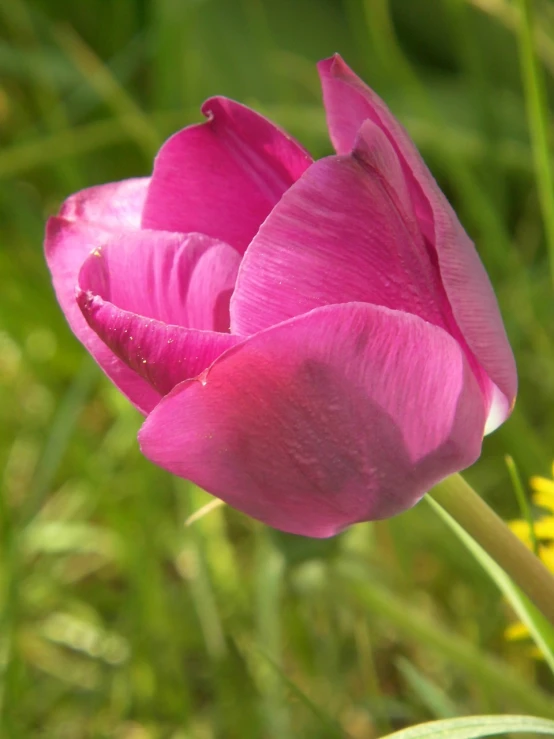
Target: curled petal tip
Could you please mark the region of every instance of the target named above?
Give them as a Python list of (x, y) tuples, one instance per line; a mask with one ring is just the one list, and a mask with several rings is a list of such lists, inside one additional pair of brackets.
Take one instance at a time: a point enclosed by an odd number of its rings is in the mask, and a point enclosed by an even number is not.
[(348, 68), (342, 57), (338, 52), (336, 52), (330, 56), (319, 61), (317, 65), (318, 70), (321, 75), (331, 74), (336, 71), (337, 67)]
[(96, 296), (94, 294), (91, 290), (83, 289), (78, 285), (75, 288), (75, 298), (77, 303), (87, 322), (95, 301)]
[(201, 112), (208, 119), (207, 122), (212, 121), (218, 113), (220, 113), (226, 108), (226, 104), (241, 105), (241, 104), (235, 102), (224, 96), (212, 96), (204, 101), (201, 106)]

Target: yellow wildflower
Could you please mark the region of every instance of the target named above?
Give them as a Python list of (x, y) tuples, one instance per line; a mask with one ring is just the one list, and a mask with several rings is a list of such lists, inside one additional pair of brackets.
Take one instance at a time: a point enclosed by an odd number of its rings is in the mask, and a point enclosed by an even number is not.
[[(542, 516), (533, 522), (533, 529), (537, 545), (537, 553), (547, 568), (554, 572), (554, 461), (552, 467), (552, 479), (539, 476), (535, 476), (530, 479), (530, 486), (533, 492), (532, 497), (532, 503), (544, 512)], [(529, 548), (533, 548), (533, 539), (528, 522), (520, 519), (513, 521), (509, 524), (512, 530)], [(505, 637), (509, 640), (519, 640), (527, 638), (529, 634), (526, 626), (518, 621), (506, 628)], [(538, 650), (532, 653), (538, 655)]]

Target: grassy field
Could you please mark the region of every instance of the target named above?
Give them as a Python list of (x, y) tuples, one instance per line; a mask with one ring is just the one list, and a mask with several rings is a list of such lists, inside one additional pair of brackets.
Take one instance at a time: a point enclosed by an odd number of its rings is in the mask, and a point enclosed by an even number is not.
[[(554, 244), (544, 149), (534, 160), (519, 53), (522, 35), (518, 3), (494, 0), (81, 0), (10, 0), (0, 4), (0, 511), (0, 736), (4, 739), (332, 739), (369, 739), (418, 721), (474, 713), (529, 713), (554, 718), (553, 677), (528, 640), (506, 640), (505, 628), (516, 619), (493, 583), (426, 502), (390, 521), (357, 526), (334, 540), (314, 541), (275, 532), (221, 506), (187, 527), (184, 521), (211, 498), (149, 464), (139, 453), (135, 437), (142, 419), (111, 386), (71, 334), (54, 298), (41, 249), (44, 221), (70, 192), (98, 183), (149, 173), (155, 151), (168, 134), (200, 118), (199, 105), (209, 94), (222, 93), (260, 109), (293, 133), (316, 157), (330, 153), (314, 62), (337, 51), (378, 91), (407, 126), (476, 243), (496, 290), (519, 367), (521, 390), (513, 418), (485, 442), (483, 456), (466, 477), (506, 520), (520, 515), (504, 456), (512, 455), (524, 483), (532, 475), (548, 475), (554, 452), (554, 323), (552, 271), (548, 243)], [(554, 77), (554, 5), (536, 0), (537, 48), (549, 91)]]

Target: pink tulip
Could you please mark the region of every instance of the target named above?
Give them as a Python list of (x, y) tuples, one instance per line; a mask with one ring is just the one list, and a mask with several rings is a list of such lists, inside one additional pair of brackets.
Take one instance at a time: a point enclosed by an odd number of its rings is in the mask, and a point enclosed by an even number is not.
[(327, 537), (356, 522), (389, 517), (414, 505), (433, 484), (477, 460), (485, 432), (499, 426), (511, 412), (516, 392), (516, 370), (492, 288), (473, 245), (408, 136), (384, 104), (337, 56), (319, 63), (329, 130), (337, 154), (315, 162), (291, 137), (252, 110), (225, 98), (213, 98), (202, 107), (208, 121), (182, 130), (167, 141), (156, 158), (152, 177), (94, 187), (70, 197), (47, 227), (46, 254), (58, 298), (71, 327), (109, 377), (147, 417), (139, 435), (142, 452), (156, 464), (199, 485), (231, 505), (279, 529), (316, 537)]

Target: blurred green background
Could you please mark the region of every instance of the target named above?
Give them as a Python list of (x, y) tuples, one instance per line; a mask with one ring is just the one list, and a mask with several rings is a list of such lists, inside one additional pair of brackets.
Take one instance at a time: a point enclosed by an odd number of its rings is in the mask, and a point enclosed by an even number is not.
[[(476, 243), (496, 289), (519, 366), (521, 391), (512, 420), (485, 441), (483, 457), (467, 477), (505, 519), (519, 515), (504, 457), (512, 454), (524, 481), (532, 474), (547, 474), (554, 454), (554, 321), (553, 296), (518, 58), (519, 12), (505, 0), (81, 0), (7, 0), (0, 4), (0, 457), (0, 737), (154, 739), (302, 739), (335, 737), (372, 738), (398, 727), (436, 717), (506, 711), (554, 717), (553, 678), (526, 641), (506, 641), (503, 631), (515, 619), (493, 584), (425, 503), (387, 523), (359, 525), (336, 539), (317, 542), (273, 532), (231, 510), (219, 508), (187, 527), (184, 520), (211, 499), (141, 459), (135, 439), (141, 418), (111, 386), (70, 333), (53, 295), (41, 248), (44, 221), (72, 191), (98, 183), (149, 173), (156, 148), (170, 132), (199, 119), (199, 104), (210, 94), (223, 93), (261, 110), (295, 135), (316, 157), (330, 153), (314, 62), (337, 51), (383, 96), (413, 136)], [(554, 74), (554, 5), (536, 1), (537, 47), (549, 86)]]

